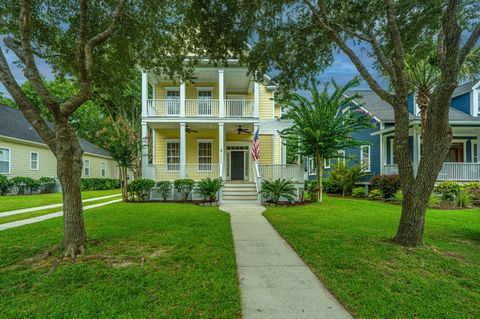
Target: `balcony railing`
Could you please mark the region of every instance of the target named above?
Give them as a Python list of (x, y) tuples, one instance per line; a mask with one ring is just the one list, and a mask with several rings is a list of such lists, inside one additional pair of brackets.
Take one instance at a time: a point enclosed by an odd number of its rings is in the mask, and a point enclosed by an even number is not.
[[(220, 100), (216, 99), (185, 99), (185, 117), (219, 117), (221, 113), (221, 109)], [(182, 113), (181, 110), (181, 103), (179, 99), (149, 99), (147, 102), (147, 115), (150, 117), (180, 117)], [(224, 117), (238, 118), (253, 117), (254, 115), (254, 105), (253, 100), (230, 100), (226, 99), (224, 102)]]
[[(441, 181), (445, 180), (468, 181), (476, 181), (480, 180), (480, 163), (444, 163), (442, 168), (437, 178), (437, 180)], [(398, 168), (396, 164), (389, 164), (384, 166), (384, 173), (387, 175), (393, 175), (398, 174)]]
[(302, 181), (303, 183), (304, 178), (304, 174), (303, 167), (293, 164), (277, 164), (273, 165), (267, 164), (259, 164), (258, 166), (259, 176), (263, 179), (287, 179), (297, 181)]

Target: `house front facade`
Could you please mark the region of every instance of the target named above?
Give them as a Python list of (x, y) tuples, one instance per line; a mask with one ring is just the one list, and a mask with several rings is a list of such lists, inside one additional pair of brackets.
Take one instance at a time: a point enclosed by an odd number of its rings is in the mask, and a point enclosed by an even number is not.
[[(462, 182), (475, 181), (480, 181), (480, 161), (479, 157), (480, 141), (480, 82), (469, 82), (460, 86), (454, 91), (449, 112), (449, 118), (453, 136), (452, 144), (447, 156), (444, 161), (443, 167), (437, 178), (438, 181), (453, 180)], [(357, 93), (362, 97), (355, 101), (372, 115), (372, 123), (374, 128), (363, 130), (353, 135), (353, 138), (367, 142), (364, 146), (354, 149), (345, 150), (345, 154), (363, 165), (367, 174), (363, 182), (368, 182), (373, 175), (391, 175), (398, 174), (398, 169), (394, 152), (394, 133), (395, 127), (393, 107), (383, 101), (373, 92), (369, 90), (357, 90), (346, 93), (350, 95)], [(413, 94), (409, 96), (408, 104), (410, 117), (409, 137), (410, 155), (415, 171), (417, 170), (422, 154), (421, 120), (420, 111)], [(331, 159), (324, 163), (327, 173), (335, 159)], [(311, 162), (309, 168), (309, 177), (314, 175)]]
[[(0, 174), (4, 175), (10, 178), (18, 176), (29, 177), (35, 179), (42, 177), (50, 177), (57, 178), (57, 174), (56, 159), (54, 155), (20, 111), (0, 104)], [(83, 160), (83, 167), (82, 178), (118, 178), (118, 168), (116, 163), (106, 151), (94, 145), (83, 139), (79, 139), (81, 147), (84, 151)]]
[[(142, 134), (147, 142), (142, 155), (142, 176), (158, 181), (163, 180), (171, 181), (183, 178), (189, 178), (197, 181), (208, 177), (213, 178), (222, 177), (226, 182), (225, 193), (232, 184), (244, 186), (251, 184), (250, 196), (245, 195), (245, 199), (257, 198), (261, 180), (265, 178), (288, 178), (303, 184), (303, 169), (298, 165), (286, 165), (286, 149), (279, 132), (291, 124), (280, 119), (282, 111), (280, 105), (275, 102), (276, 86), (267, 75), (260, 84), (247, 74), (247, 70), (232, 59), (227, 67), (213, 67), (207, 64), (198, 66), (189, 81), (173, 81), (166, 76), (144, 71), (142, 75)], [(254, 135), (258, 132), (260, 155), (258, 161), (254, 161), (251, 154)]]

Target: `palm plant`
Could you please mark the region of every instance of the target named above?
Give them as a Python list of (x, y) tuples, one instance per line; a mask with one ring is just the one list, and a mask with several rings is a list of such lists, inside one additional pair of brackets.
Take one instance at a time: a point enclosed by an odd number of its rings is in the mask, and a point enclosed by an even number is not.
[(204, 199), (209, 201), (210, 203), (215, 202), (216, 202), (217, 198), (217, 194), (223, 186), (223, 179), (221, 177), (213, 179), (209, 178), (203, 179), (197, 184), (197, 192), (201, 194), (204, 198)]
[(297, 145), (297, 152), (306, 157), (313, 157), (316, 162), (317, 172), (317, 202), (323, 202), (323, 189), (322, 180), (324, 159), (337, 158), (341, 157), (338, 151), (355, 147), (369, 143), (352, 139), (351, 134), (373, 125), (371, 115), (366, 113), (362, 108), (352, 101), (360, 96), (356, 94), (347, 97), (346, 91), (358, 85), (360, 81), (356, 77), (343, 86), (338, 85), (332, 79), (333, 93), (328, 93), (328, 82), (322, 91), (317, 90), (316, 80), (312, 79), (310, 87), (311, 99), (296, 93), (280, 98), (280, 102), (289, 109), (283, 118), (293, 120), (293, 125), (281, 132), (282, 137), (287, 139), (293, 145)]
[(263, 195), (266, 200), (275, 204), (275, 205), (279, 202), (281, 198), (285, 198), (288, 202), (293, 202), (295, 199), (296, 190), (294, 184), (291, 180), (283, 179), (276, 179), (274, 180), (269, 179), (262, 181), (262, 185), (260, 193)]

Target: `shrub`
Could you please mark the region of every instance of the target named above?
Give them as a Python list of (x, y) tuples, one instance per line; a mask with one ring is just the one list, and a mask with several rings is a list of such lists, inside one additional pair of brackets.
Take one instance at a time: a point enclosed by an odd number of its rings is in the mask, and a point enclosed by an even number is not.
[(403, 203), (403, 194), (401, 190), (397, 190), (399, 191), (395, 192), (394, 197), (396, 203), (401, 204)]
[[(335, 181), (330, 180), (332, 179), (325, 178), (323, 179), (322, 180), (322, 184), (324, 192), (329, 193), (341, 193), (341, 190), (340, 185), (336, 184)], [(316, 182), (315, 180), (315, 184), (316, 186)]]
[(12, 184), (10, 180), (5, 176), (0, 174), (0, 195), (4, 195), (8, 193)]
[(17, 195), (24, 195), (28, 193), (32, 193), (37, 191), (40, 187), (40, 183), (32, 178), (28, 177), (16, 176), (18, 177), (14, 177), (10, 180), (13, 186), (16, 187), (17, 191)]
[(177, 191), (180, 195), (183, 201), (189, 200), (188, 199), (188, 198), (193, 189), (194, 189), (195, 183), (192, 179), (179, 179), (174, 181), (174, 186)]
[(470, 188), (464, 190), (469, 193), (471, 200), (471, 204), (475, 206), (480, 206), (480, 188)]
[(441, 200), (437, 195), (436, 193), (432, 192), (429, 197), (428, 204), (426, 205), (430, 208), (433, 208), (438, 206), (441, 202)]
[(167, 181), (158, 181), (156, 185), (156, 189), (160, 194), (162, 197), (164, 201), (166, 201), (170, 192), (171, 188), (171, 182)]
[(130, 199), (144, 200), (149, 196), (150, 190), (154, 187), (155, 183), (153, 180), (149, 179), (139, 179), (132, 181), (128, 186), (128, 190), (130, 194)]
[(48, 177), (42, 177), (39, 179), (40, 187), (40, 193), (44, 194), (49, 193), (53, 193), (55, 190), (56, 185), (56, 181), (54, 178)]
[(395, 194), (399, 189), (400, 191), (400, 180), (398, 175), (376, 175), (374, 176), (373, 176), (370, 182), (373, 189), (378, 189), (384, 194), (385, 198), (393, 198)]
[(464, 184), (463, 183), (462, 188), (466, 190), (475, 189), (480, 189), (480, 182), (469, 182)]
[(365, 176), (362, 166), (358, 164), (352, 165), (349, 169), (347, 162), (340, 161), (332, 165), (332, 170), (330, 174), (329, 179), (332, 184), (338, 185), (341, 191), (344, 197), (347, 193), (350, 193), (355, 184), (361, 177)]
[(461, 190), (461, 192), (460, 190), (455, 198), (455, 205), (458, 207), (470, 207), (472, 203), (472, 200), (470, 195), (467, 191)]
[(218, 201), (217, 200), (217, 194), (223, 186), (223, 181), (221, 177), (213, 179), (209, 178), (203, 179), (197, 184), (197, 192), (201, 194), (203, 196), (204, 200), (208, 200), (210, 203)]
[(369, 198), (372, 199), (376, 200), (380, 200), (384, 199), (384, 194), (380, 191), (382, 190), (376, 189), (372, 189), (368, 195)]
[(435, 186), (434, 191), (439, 194), (444, 201), (453, 201), (455, 198), (459, 193), (461, 189), (462, 188), (460, 184), (454, 181), (444, 181)]
[(116, 189), (120, 188), (120, 182), (118, 179), (98, 178), (82, 178), (81, 181), (81, 188), (83, 191), (90, 190), (105, 190)]
[(262, 181), (262, 186), (260, 192), (268, 202), (273, 202), (271, 203), (277, 204), (282, 197), (290, 202), (294, 202), (296, 190), (294, 184), (291, 180), (283, 179), (277, 179), (273, 180), (269, 179), (265, 179), (267, 180)]
[(356, 187), (352, 189), (352, 197), (359, 198), (367, 197), (366, 196), (365, 187)]

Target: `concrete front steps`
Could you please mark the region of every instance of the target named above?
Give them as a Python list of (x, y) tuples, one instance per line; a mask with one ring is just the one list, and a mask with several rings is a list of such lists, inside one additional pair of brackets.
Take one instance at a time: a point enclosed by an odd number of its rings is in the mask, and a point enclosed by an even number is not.
[(258, 196), (255, 183), (253, 182), (226, 182), (222, 190), (222, 201), (225, 203), (231, 203), (235, 202), (240, 203), (256, 203), (258, 200)]

